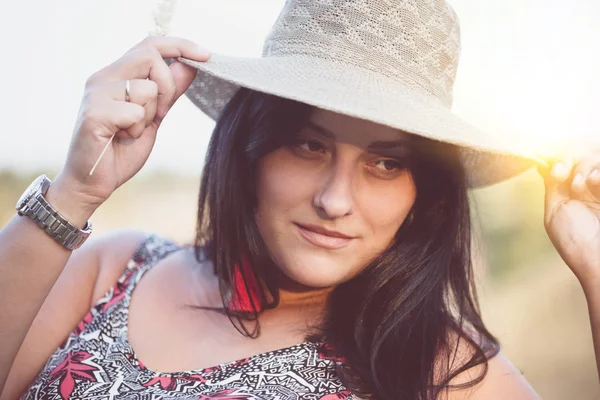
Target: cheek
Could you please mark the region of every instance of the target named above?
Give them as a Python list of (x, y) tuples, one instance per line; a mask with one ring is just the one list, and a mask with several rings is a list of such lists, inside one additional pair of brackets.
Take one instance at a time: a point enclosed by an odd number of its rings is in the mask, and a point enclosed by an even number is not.
[(371, 186), (368, 190), (363, 192), (360, 197), (361, 211), (366, 225), (373, 241), (372, 245), (380, 249), (387, 247), (404, 221), (413, 205), (416, 198), (416, 190), (413, 182), (409, 175), (392, 185)]
[(288, 155), (286, 150), (282, 148), (271, 153), (263, 157), (258, 163), (256, 184), (257, 196), (257, 207), (258, 215), (272, 214), (277, 214), (301, 206), (306, 200), (311, 198), (311, 193), (315, 180), (307, 172), (306, 168), (301, 166), (298, 162)]
[(313, 197), (318, 190), (323, 171), (318, 167), (297, 159), (285, 149), (280, 149), (262, 158), (257, 166), (256, 184), (257, 206), (255, 217), (261, 235), (274, 261), (285, 274), (294, 281), (309, 287), (330, 287), (350, 279), (366, 265), (374, 255), (384, 250), (389, 244), (414, 203), (416, 191), (409, 175), (393, 181), (373, 180), (367, 177), (357, 178), (357, 184), (353, 189), (354, 213), (337, 222), (341, 229), (349, 229), (360, 234), (362, 238), (346, 250), (330, 251), (313, 247), (297, 237), (293, 223), (299, 220), (308, 221), (318, 220), (313, 205)]
[(307, 166), (298, 161), (286, 148), (281, 148), (263, 157), (257, 165), (256, 186), (257, 205), (255, 219), (261, 235), (272, 257), (277, 264), (288, 264), (294, 253), (293, 248), (297, 243), (291, 237), (294, 228), (293, 223), (300, 216), (310, 215), (313, 195), (317, 179)]

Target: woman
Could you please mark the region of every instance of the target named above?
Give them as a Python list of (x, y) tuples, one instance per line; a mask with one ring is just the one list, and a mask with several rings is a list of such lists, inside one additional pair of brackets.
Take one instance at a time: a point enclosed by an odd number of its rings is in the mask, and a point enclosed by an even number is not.
[[(500, 353), (499, 344), (480, 319), (472, 276), (468, 188), (499, 181), (534, 165), (536, 161), (468, 127), (450, 115), (451, 91), (458, 55), (458, 25), (452, 10), (442, 1), (365, 2), (339, 1), (288, 1), (275, 25), (260, 60), (233, 59), (208, 53), (185, 39), (150, 37), (89, 79), (65, 168), (50, 185), (42, 178), (19, 203), (19, 213), (0, 234), (0, 294), (4, 306), (0, 312), (0, 362), (2, 399), (23, 398), (329, 399), (352, 398), (395, 399), (473, 399), (538, 398), (513, 365)], [(166, 239), (133, 231), (121, 231), (90, 241), (74, 252), (92, 230), (87, 221), (115, 190), (136, 174), (149, 156), (158, 127), (172, 105), (185, 91), (202, 110), (218, 120), (208, 150), (199, 199), (198, 228), (194, 246), (180, 247)], [(597, 355), (600, 337), (599, 155), (592, 154), (576, 161), (567, 157), (540, 169), (546, 184), (546, 228), (556, 248), (581, 283), (588, 300)], [(163, 59), (179, 58), (168, 66)]]

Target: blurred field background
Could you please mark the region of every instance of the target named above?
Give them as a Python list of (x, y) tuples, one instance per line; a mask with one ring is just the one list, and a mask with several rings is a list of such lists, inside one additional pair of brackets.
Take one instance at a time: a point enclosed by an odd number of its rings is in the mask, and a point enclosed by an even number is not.
[[(600, 395), (587, 308), (579, 283), (555, 252), (545, 233), (542, 222), (543, 208), (543, 186), (540, 178), (532, 171), (519, 177), (491, 187), (472, 192), (478, 235), (476, 246), (481, 299), (484, 319), (493, 333), (500, 338), (505, 353), (544, 399), (554, 400), (573, 399), (600, 399)], [(199, 178), (166, 173), (147, 172), (139, 175), (120, 189), (93, 217), (96, 235), (111, 229), (123, 227), (134, 227), (164, 235), (183, 243), (188, 242), (193, 238), (196, 214), (196, 200)], [(14, 205), (22, 192), (37, 174), (21, 174), (5, 171), (0, 173), (0, 223), (3, 227), (14, 215)]]

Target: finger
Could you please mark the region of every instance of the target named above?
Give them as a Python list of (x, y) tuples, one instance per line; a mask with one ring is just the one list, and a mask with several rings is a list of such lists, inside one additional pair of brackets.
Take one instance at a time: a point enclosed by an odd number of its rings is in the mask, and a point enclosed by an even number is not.
[(186, 39), (171, 37), (149, 37), (134, 47), (122, 57), (88, 79), (88, 83), (132, 79), (149, 79), (156, 82), (158, 89), (157, 110), (166, 110), (173, 103), (176, 91), (176, 84), (169, 68), (163, 58), (185, 57), (204, 62), (210, 58), (210, 52), (194, 43)]
[(570, 197), (571, 178), (574, 164), (574, 159), (572, 155), (567, 154), (555, 159), (551, 164), (549, 172), (544, 176), (545, 190), (545, 221), (548, 222), (552, 217), (560, 206), (568, 201)]
[[(126, 102), (111, 101), (109, 106), (107, 107), (107, 111), (117, 116), (122, 115), (125, 119), (127, 115), (131, 115), (133, 123), (125, 124), (127, 123), (122, 124), (118, 123), (114, 126), (119, 129), (118, 136), (126, 135), (133, 139), (137, 139), (141, 137), (146, 127), (145, 109), (139, 105), (134, 103)], [(140, 109), (142, 110), (140, 119)]]
[(89, 131), (100, 137), (110, 138), (113, 135), (122, 130), (128, 135), (135, 138), (140, 136), (143, 131), (138, 125), (145, 127), (145, 110), (141, 105), (133, 103), (123, 102), (119, 102), (108, 99), (102, 102), (97, 101), (93, 104), (88, 105), (84, 113), (83, 123), (89, 128), (84, 131)]
[[(583, 200), (589, 200), (600, 199), (600, 153), (592, 153), (583, 157), (575, 169), (575, 175), (573, 179), (573, 183), (571, 189), (573, 193)], [(590, 194), (594, 198), (585, 198)]]
[(171, 103), (176, 91), (175, 81), (168, 66), (165, 62), (156, 48), (148, 46), (135, 48), (113, 63), (89, 79), (87, 82), (93, 86), (98, 82), (123, 81), (127, 79), (143, 80), (148, 79), (156, 83), (157, 87), (157, 109), (161, 110), (166, 108)]
[[(129, 96), (129, 102), (143, 105), (155, 99), (158, 94), (158, 87), (155, 81), (143, 79), (130, 79)], [(110, 81), (91, 89), (98, 94), (104, 95), (115, 101), (126, 101), (125, 81)]]
[(177, 37), (165, 36), (149, 36), (132, 48), (132, 50), (142, 47), (153, 47), (157, 49), (163, 59), (166, 58), (176, 58), (180, 57), (189, 58), (194, 60), (203, 62), (208, 60), (211, 55), (210, 51), (187, 39)]
[(595, 165), (595, 166), (587, 177), (587, 182), (588, 186), (593, 187), (600, 187), (600, 163), (599, 165)]
[(163, 59), (155, 47), (140, 47), (128, 53), (120, 59), (107, 68), (103, 75), (105, 80), (110, 81), (123, 81), (127, 79), (148, 79), (154, 81), (157, 86), (157, 109), (161, 110), (171, 103), (176, 91), (176, 84), (169, 67)]
[(580, 159), (575, 167), (574, 176), (581, 175), (584, 181), (588, 178), (593, 169), (597, 168), (598, 164), (600, 164), (600, 153), (588, 153), (580, 158)]
[[(145, 125), (148, 126), (155, 118), (157, 106), (158, 87), (155, 81), (149, 80), (134, 79), (136, 80), (130, 80), (129, 102), (141, 105), (145, 110)], [(125, 85), (125, 81), (115, 81), (113, 82), (108, 82), (90, 89), (92, 91), (94, 91), (93, 95), (107, 97), (115, 101), (126, 102)]]
[(144, 79), (150, 77), (151, 68), (160, 66), (159, 59), (164, 65), (164, 59), (181, 57), (190, 58), (199, 61), (207, 61), (211, 55), (209, 51), (188, 40), (174, 37), (149, 37), (135, 46), (123, 56), (96, 74), (98, 79), (118, 79), (122, 80), (134, 78)]
[(165, 117), (169, 110), (173, 105), (185, 92), (191, 84), (196, 76), (197, 70), (192, 67), (177, 61), (175, 61), (169, 67), (173, 76), (175, 83), (176, 89), (175, 94), (170, 104), (168, 104), (166, 108), (158, 112), (158, 116), (161, 120)]
[(588, 176), (586, 182), (587, 188), (593, 197), (592, 201), (593, 199), (597, 203), (600, 199), (600, 165), (596, 165), (592, 170)]
[(551, 164), (552, 166), (550, 172), (550, 179), (557, 183), (563, 183), (571, 179), (573, 173), (573, 169), (575, 165), (575, 157), (571, 154), (566, 154), (560, 157), (559, 157)]

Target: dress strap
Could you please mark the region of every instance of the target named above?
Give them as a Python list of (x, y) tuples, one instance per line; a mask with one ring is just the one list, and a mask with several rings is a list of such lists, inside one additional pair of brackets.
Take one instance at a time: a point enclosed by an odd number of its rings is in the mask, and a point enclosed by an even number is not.
[(129, 299), (136, 285), (144, 274), (161, 260), (173, 252), (182, 248), (172, 241), (154, 234), (151, 234), (140, 243), (127, 264), (125, 269), (114, 286), (97, 301), (89, 314), (85, 317), (80, 329), (87, 325), (85, 319), (91, 320), (97, 313), (105, 317), (120, 309), (128, 309)]
[(168, 239), (159, 236), (155, 234), (151, 234), (140, 243), (128, 263), (125, 270), (117, 282), (124, 283), (129, 280), (134, 275), (143, 270), (147, 270), (156, 264), (161, 260), (173, 252), (181, 248), (179, 245)]

